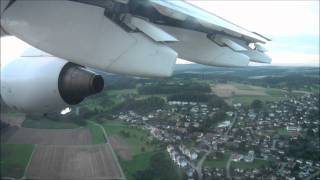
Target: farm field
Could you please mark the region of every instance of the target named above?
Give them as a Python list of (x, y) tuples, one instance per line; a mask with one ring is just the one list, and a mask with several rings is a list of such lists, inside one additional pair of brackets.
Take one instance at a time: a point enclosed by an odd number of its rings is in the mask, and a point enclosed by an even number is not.
[(231, 167), (235, 168), (248, 169), (256, 168), (260, 168), (268, 164), (268, 161), (264, 160), (261, 160), (257, 159), (255, 160), (251, 163), (243, 162), (233, 162), (231, 163)]
[(139, 128), (133, 128), (118, 121), (107, 121), (103, 125), (109, 137), (110, 142), (120, 160), (120, 163), (128, 180), (134, 180), (134, 174), (140, 171), (144, 170), (149, 167), (150, 158), (154, 153), (158, 151), (157, 147), (148, 142), (148, 132)]
[[(127, 125), (119, 121), (108, 121), (102, 125), (104, 126), (104, 127), (109, 137), (116, 137), (119, 139), (123, 139), (129, 145), (133, 155), (148, 151), (152, 151), (154, 150), (154, 146), (148, 143), (147, 144), (148, 139), (148, 135), (149, 136), (147, 131), (136, 127), (130, 127)], [(143, 152), (142, 148), (143, 149), (145, 150)]]
[(220, 97), (225, 98), (228, 103), (240, 103), (245, 105), (249, 105), (250, 104), (255, 100), (260, 100), (264, 102), (267, 101), (276, 101), (282, 99), (284, 99), (286, 94), (288, 94), (288, 92), (284, 90), (280, 89), (272, 88), (266, 88), (258, 86), (249, 85), (236, 83), (229, 83), (225, 84), (217, 84), (213, 86), (212, 87), (212, 91), (217, 95)]
[(204, 165), (205, 167), (216, 168), (225, 168), (230, 155), (231, 154), (225, 154), (223, 158), (219, 159), (208, 160), (210, 159), (205, 160)]
[(104, 144), (105, 145), (94, 145), (72, 146), (38, 146), (34, 152), (33, 157), (29, 166), (27, 170), (26, 177), (32, 179), (49, 179), (47, 178), (56, 179), (84, 179), (88, 180), (93, 179), (121, 179), (123, 178), (117, 165), (108, 146)]
[(35, 120), (30, 118), (26, 118), (22, 124), (22, 127), (29, 128), (47, 129), (68, 129), (79, 128), (80, 126), (76, 124), (71, 122), (59, 121), (55, 121), (44, 118), (40, 120)]
[(12, 126), (16, 126), (21, 127), (22, 124), (25, 119), (25, 115), (22, 113), (1, 113), (0, 117), (1, 121), (11, 125)]
[(1, 144), (0, 148), (1, 150), (1, 159), (0, 164), (1, 168), (0, 177), (8, 177), (21, 178), (23, 175), (32, 153), (33, 149), (34, 149), (34, 145), (18, 144)]
[(89, 130), (84, 128), (70, 129), (41, 129), (23, 128), (19, 128), (19, 129), (5, 140), (4, 143), (17, 144), (38, 144), (47, 145), (45, 144), (54, 145), (82, 145), (91, 144), (91, 135)]

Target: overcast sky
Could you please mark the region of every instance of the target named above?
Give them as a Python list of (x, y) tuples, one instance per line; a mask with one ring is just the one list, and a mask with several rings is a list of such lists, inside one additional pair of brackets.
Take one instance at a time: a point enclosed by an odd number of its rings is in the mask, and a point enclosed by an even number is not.
[(272, 39), (266, 46), (269, 50), (268, 54), (272, 57), (273, 61), (272, 64), (293, 65), (315, 65), (319, 66), (319, 1), (310, 1), (306, 0), (300, 1), (276, 1), (272, 0), (266, 1), (228, 1), (190, 0), (189, 2), (208, 11), (220, 16), (226, 19), (251, 31), (257, 32)]
[[(267, 43), (268, 53), (273, 59), (272, 65), (296, 65), (319, 66), (319, 1), (310, 1), (306, 0), (300, 1), (223, 1), (198, 0), (189, 0), (189, 2), (208, 11), (218, 15), (226, 19), (251, 31), (257, 32), (272, 39), (272, 42)], [(1, 38), (1, 59), (3, 60), (18, 54), (26, 45), (19, 41), (13, 38), (6, 38), (5, 40)], [(184, 62), (179, 60), (179, 63)]]

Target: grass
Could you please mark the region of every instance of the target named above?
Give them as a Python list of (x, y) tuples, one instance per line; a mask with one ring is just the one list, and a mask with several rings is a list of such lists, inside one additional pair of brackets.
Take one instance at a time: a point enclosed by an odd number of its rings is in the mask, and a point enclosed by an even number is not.
[(88, 121), (87, 126), (89, 129), (91, 133), (92, 144), (102, 144), (106, 143), (106, 140), (103, 133), (102, 129), (97, 125), (91, 122), (89, 122)]
[[(284, 99), (285, 99), (285, 92), (280, 91), (282, 90), (275, 91), (277, 90), (267, 90), (269, 91), (265, 93), (269, 94), (265, 96), (234, 96), (229, 99), (234, 103), (240, 103), (244, 105), (249, 105), (255, 100), (261, 100), (262, 102), (271, 101), (278, 101)], [(272, 95), (271, 96), (270, 94), (274, 94)]]
[(114, 96), (117, 95), (121, 95), (134, 94), (138, 94), (137, 89), (125, 89), (121, 90), (110, 90), (108, 91), (108, 95)]
[(266, 88), (265, 91), (268, 95), (273, 96), (275, 96), (280, 97), (278, 96), (283, 97), (286, 93), (287, 95), (287, 91), (279, 89), (271, 88)]
[(121, 160), (120, 163), (126, 176), (128, 180), (133, 180), (136, 172), (146, 170), (149, 166), (150, 160), (152, 156), (155, 152), (153, 151), (154, 152), (149, 152), (141, 153), (137, 155), (133, 156), (132, 160), (125, 161)]
[(284, 90), (275, 88), (266, 88), (258, 86), (249, 85), (238, 83), (232, 82), (227, 83), (233, 86), (239, 90), (244, 91), (252, 92), (253, 94), (258, 93), (259, 93), (259, 95), (241, 94), (236, 94), (225, 100), (230, 104), (233, 103), (240, 103), (244, 105), (250, 105), (255, 99), (260, 100), (264, 102), (269, 101), (277, 101), (283, 99), (288, 92)]
[(27, 119), (23, 122), (22, 126), (28, 128), (48, 129), (71, 129), (80, 127), (80, 126), (72, 122), (60, 121), (55, 121), (44, 118), (40, 120), (34, 120), (30, 118), (25, 118)]
[(34, 148), (34, 145), (26, 144), (1, 144), (1, 159), (0, 163), (1, 167), (1, 172), (0, 176), (4, 177), (8, 177), (21, 178), (23, 175), (26, 167), (29, 161), (31, 155)]
[(278, 128), (280, 129), (276, 129), (278, 130), (276, 131), (278, 135), (283, 136), (289, 136), (289, 134), (286, 128)]
[(231, 154), (225, 154), (223, 158), (221, 159), (216, 159), (210, 160), (206, 159), (204, 163), (204, 167), (205, 166), (212, 168), (225, 168), (230, 155)]
[(258, 168), (258, 169), (264, 166), (268, 165), (268, 161), (264, 160), (256, 160), (258, 159), (254, 160), (255, 161), (251, 163), (243, 162), (232, 162), (231, 165), (233, 168), (248, 169)]
[[(150, 144), (147, 144), (148, 136), (149, 136), (147, 131), (140, 128), (135, 128), (129, 127), (129, 126), (118, 121), (108, 121), (102, 125), (104, 126), (104, 127), (107, 132), (108, 135), (116, 135), (124, 139), (131, 147), (133, 155), (139, 154), (142, 153), (142, 148), (144, 148), (145, 152), (149, 152), (154, 150), (154, 146)], [(125, 132), (129, 134), (129, 136), (123, 136), (122, 132)]]
[(137, 89), (125, 89), (121, 90), (113, 90), (107, 91), (108, 96), (110, 96), (113, 101), (117, 104), (123, 102), (124, 100), (124, 96), (129, 95), (134, 95), (132, 94), (136, 95), (138, 94)]
[[(103, 125), (109, 136), (115, 135), (120, 137), (126, 141), (132, 151), (132, 160), (123, 160), (119, 157), (121, 165), (128, 180), (133, 180), (136, 173), (143, 170), (147, 169), (149, 166), (150, 159), (154, 153), (158, 151), (157, 145), (149, 144), (147, 142), (149, 133), (145, 130), (138, 128), (131, 128), (127, 125), (121, 122), (117, 121), (106, 121)], [(123, 136), (123, 132), (130, 134), (129, 136)]]
[(256, 86), (249, 85), (237, 83), (235, 82), (230, 82), (232, 83), (228, 83), (234, 86), (240, 90), (252, 90), (258, 88), (260, 89), (260, 87)]
[(244, 105), (249, 105), (255, 100), (260, 100), (264, 102), (267, 101), (275, 101), (280, 99), (276, 98), (275, 98), (271, 96), (235, 96), (231, 98), (229, 99), (231, 99), (233, 103), (240, 103)]

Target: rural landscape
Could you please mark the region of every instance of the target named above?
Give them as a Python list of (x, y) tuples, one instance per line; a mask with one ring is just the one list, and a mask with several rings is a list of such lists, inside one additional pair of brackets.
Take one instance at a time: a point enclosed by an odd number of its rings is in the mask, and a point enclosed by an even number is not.
[(58, 112), (53, 112), (46, 115), (19, 113), (9, 108), (1, 100), (1, 179), (89, 179), (170, 180), (253, 179), (320, 179), (319, 104), (319, 69), (312, 67), (276, 67), (220, 68), (191, 64), (177, 65), (173, 77), (157, 79), (137, 78), (97, 72), (103, 74), (105, 81), (105, 89), (102, 93), (89, 97), (79, 105), (69, 107), (73, 110), (64, 116)]

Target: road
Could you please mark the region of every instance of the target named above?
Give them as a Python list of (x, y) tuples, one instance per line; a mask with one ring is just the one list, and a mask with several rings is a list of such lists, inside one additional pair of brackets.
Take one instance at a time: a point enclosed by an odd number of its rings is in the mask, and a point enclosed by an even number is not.
[(319, 175), (320, 174), (320, 170), (317, 171), (313, 174), (306, 178), (305, 180), (310, 180)]
[(232, 179), (231, 175), (230, 174), (230, 168), (232, 160), (232, 156), (231, 154), (227, 162), (226, 167), (226, 173), (227, 179)]
[[(227, 162), (226, 167), (226, 173), (227, 179), (232, 179), (231, 175), (230, 174), (230, 168), (232, 160), (232, 156), (231, 154)], [(229, 133), (229, 132), (233, 127), (237, 119), (237, 112), (235, 112), (231, 125), (230, 124), (229, 128), (225, 134), (225, 138)]]
[[(203, 164), (207, 157), (212, 151), (211, 149), (205, 153), (199, 161), (198, 162), (196, 167), (194, 164), (190, 163), (192, 167), (193, 168), (195, 169), (198, 175), (198, 179), (201, 180), (202, 180), (203, 176), (202, 172), (202, 168)], [(230, 167), (232, 159), (232, 156), (230, 156), (228, 161), (226, 165), (227, 176), (229, 180), (230, 179), (231, 179), (230, 171)], [(237, 119), (237, 112), (235, 112), (234, 117), (233, 117), (231, 125), (230, 124), (229, 128), (224, 135), (225, 136), (227, 136), (230, 130), (231, 130)]]
[(276, 150), (276, 144), (278, 140), (274, 140), (273, 139), (272, 150)]
[(210, 150), (206, 152), (198, 162), (196, 166), (193, 164), (190, 165), (196, 170), (196, 171), (198, 175), (198, 180), (202, 180), (203, 176), (202, 172), (202, 168), (203, 164), (207, 157), (212, 151)]
[(232, 122), (229, 127), (229, 128), (225, 134), (226, 137), (229, 133), (229, 132), (233, 127), (237, 119), (237, 112), (235, 112)]
[(106, 143), (109, 147), (111, 151), (112, 155), (116, 162), (121, 174), (123, 180), (126, 180), (126, 178), (122, 168), (116, 155), (113, 149), (113, 148), (109, 142), (110, 142), (108, 138), (108, 136), (103, 126), (99, 124), (92, 121), (88, 121), (91, 123), (98, 126), (102, 129), (104, 136), (107, 142)]

